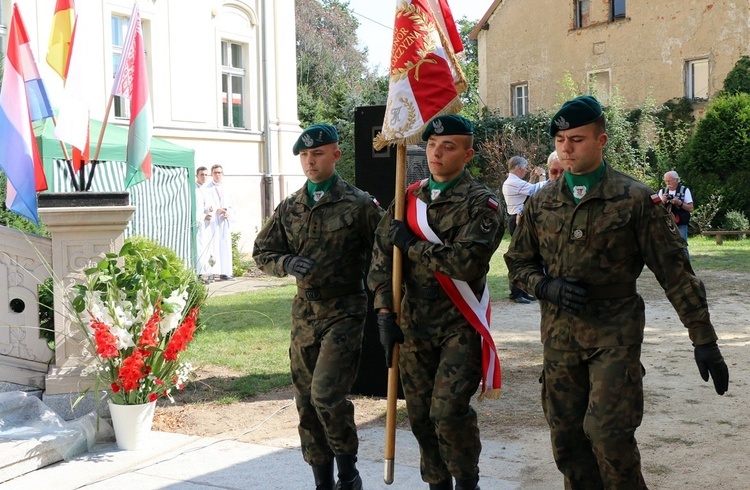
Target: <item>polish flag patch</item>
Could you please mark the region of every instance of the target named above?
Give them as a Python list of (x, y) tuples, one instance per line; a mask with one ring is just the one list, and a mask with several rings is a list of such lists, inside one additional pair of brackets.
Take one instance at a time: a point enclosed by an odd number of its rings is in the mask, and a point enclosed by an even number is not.
[(661, 202), (661, 199), (658, 194), (652, 194), (650, 197), (654, 203), (655, 203), (659, 204), (657, 203)]
[(489, 207), (495, 210), (497, 210), (499, 206), (499, 202), (495, 199), (493, 198), (489, 198), (487, 204)]

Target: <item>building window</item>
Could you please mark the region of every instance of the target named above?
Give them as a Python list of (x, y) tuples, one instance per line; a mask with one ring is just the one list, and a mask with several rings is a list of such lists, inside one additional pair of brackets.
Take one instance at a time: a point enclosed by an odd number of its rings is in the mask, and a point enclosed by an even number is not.
[(245, 123), (244, 110), (246, 73), (244, 59), (244, 49), (243, 45), (229, 41), (221, 41), (222, 99), (223, 123), (224, 127), (240, 128), (245, 128)]
[[(129, 21), (129, 17), (117, 15), (113, 15), (111, 19), (112, 43), (112, 77), (116, 75), (119, 65), (127, 35)], [(115, 117), (129, 119), (129, 101), (123, 97), (115, 96), (113, 101)]]
[(596, 97), (603, 106), (608, 105), (610, 93), (611, 93), (611, 79), (610, 70), (600, 70), (587, 73), (590, 93)]
[(574, 18), (574, 24), (575, 28), (582, 28), (587, 26), (590, 24), (589, 7), (589, 0), (574, 0), (575, 9)]
[(528, 114), (528, 83), (522, 83), (511, 86), (512, 112), (512, 116), (519, 116)]
[(686, 68), (686, 97), (690, 99), (708, 99), (709, 93), (708, 94), (709, 71), (708, 59), (704, 59), (688, 60)]
[(613, 21), (617, 19), (624, 19), (626, 16), (626, 0), (611, 0), (611, 20)]

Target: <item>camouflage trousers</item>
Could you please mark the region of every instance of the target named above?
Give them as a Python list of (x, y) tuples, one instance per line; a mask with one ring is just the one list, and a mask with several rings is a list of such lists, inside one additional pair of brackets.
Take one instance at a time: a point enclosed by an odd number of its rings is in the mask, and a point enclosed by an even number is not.
[(427, 339), (415, 338), (408, 335), (400, 348), (399, 368), (411, 429), (420, 446), (422, 480), (431, 483), (437, 483), (453, 477), (465, 479), (478, 477), (478, 462), (481, 449), (476, 413), (470, 405), (471, 398), (476, 392), (481, 380), (481, 338), (473, 328), (465, 326), (446, 336)]
[(354, 405), (346, 398), (358, 374), (366, 311), (359, 314), (343, 314), (329, 318), (308, 320), (293, 317), (291, 334), (290, 361), (293, 388), (299, 419), (298, 427), (303, 455), (306, 462), (312, 465), (322, 465), (332, 460), (335, 455), (356, 455), (358, 450), (358, 439), (354, 416)]
[(641, 472), (640, 456), (634, 435), (643, 418), (643, 393), (642, 380), (645, 370), (640, 362), (641, 344), (635, 345), (568, 351), (544, 348), (544, 367), (540, 381), (542, 385), (542, 406), (550, 428), (553, 453), (558, 468), (564, 475), (566, 489), (577, 490), (621, 489), (634, 490), (647, 488)]

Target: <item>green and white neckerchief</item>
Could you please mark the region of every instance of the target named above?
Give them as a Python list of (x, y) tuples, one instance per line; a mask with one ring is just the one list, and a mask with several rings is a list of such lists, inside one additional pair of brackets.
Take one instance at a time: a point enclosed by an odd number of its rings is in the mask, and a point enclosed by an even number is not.
[(307, 182), (307, 193), (309, 198), (309, 202), (312, 207), (320, 200), (336, 181), (339, 173), (335, 172), (329, 179), (319, 183), (315, 183), (309, 180)]
[(433, 201), (443, 193), (448, 190), (455, 186), (460, 179), (463, 175), (464, 170), (455, 178), (447, 182), (436, 182), (431, 175), (429, 181), (429, 186), (431, 201)]
[(575, 175), (565, 171), (564, 173), (564, 177), (569, 188), (572, 194), (576, 204), (578, 204), (588, 192), (596, 184), (602, 179), (607, 169), (602, 161), (602, 164), (595, 170), (587, 174), (579, 175)]

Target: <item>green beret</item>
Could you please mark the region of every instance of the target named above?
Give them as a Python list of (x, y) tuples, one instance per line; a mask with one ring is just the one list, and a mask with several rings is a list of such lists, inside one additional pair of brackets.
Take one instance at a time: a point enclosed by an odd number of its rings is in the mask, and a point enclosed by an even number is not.
[(473, 135), (473, 123), (464, 117), (457, 115), (443, 115), (433, 118), (427, 125), (422, 134), (422, 140), (427, 141), (431, 135)]
[(336, 128), (332, 125), (325, 123), (314, 124), (305, 129), (295, 143), (293, 149), (293, 154), (296, 156), (302, 151), (333, 143), (338, 142), (339, 138)]
[(586, 125), (593, 122), (601, 116), (603, 112), (600, 104), (598, 100), (592, 96), (588, 95), (584, 95), (568, 101), (564, 103), (560, 109), (553, 117), (550, 124), (550, 135), (554, 136), (558, 131), (570, 129)]

